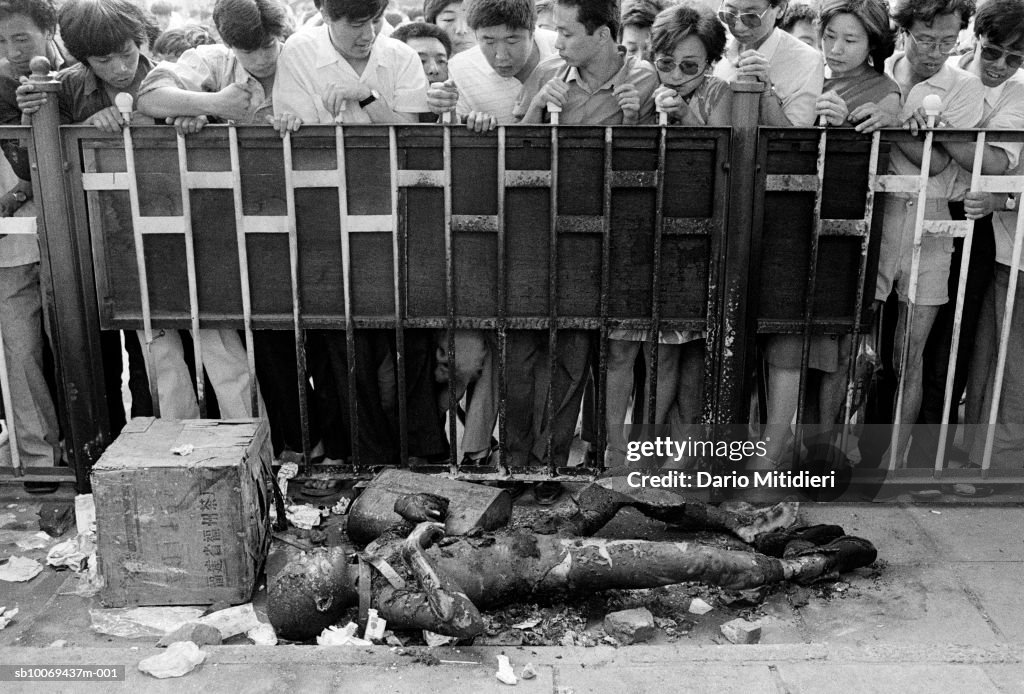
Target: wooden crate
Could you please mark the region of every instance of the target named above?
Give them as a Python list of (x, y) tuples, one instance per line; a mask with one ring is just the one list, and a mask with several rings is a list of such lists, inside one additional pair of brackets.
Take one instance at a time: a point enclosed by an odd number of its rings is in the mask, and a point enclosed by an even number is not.
[[(99, 596), (105, 606), (209, 604), (221, 600), (236, 604), (250, 600), (270, 544), (269, 510), (273, 498), (268, 486), (273, 454), (266, 420), (174, 420), (139, 418), (131, 421), (92, 469), (92, 485), (96, 508), (99, 570), (107, 582)], [(188, 455), (174, 454), (171, 450), (185, 444), (195, 447)]]

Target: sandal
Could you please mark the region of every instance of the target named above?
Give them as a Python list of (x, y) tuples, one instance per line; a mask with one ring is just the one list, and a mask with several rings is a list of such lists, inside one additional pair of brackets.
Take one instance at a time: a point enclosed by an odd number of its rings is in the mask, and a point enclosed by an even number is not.
[[(339, 490), (340, 486), (339, 481), (335, 480), (326, 480), (310, 479), (303, 482), (300, 492), (302, 495), (310, 497), (326, 497), (334, 494)], [(321, 486), (316, 483), (327, 482), (327, 486)]]
[(534, 498), (538, 505), (547, 506), (555, 504), (561, 496), (563, 492), (563, 488), (560, 482), (548, 481), (550, 482), (540, 482), (533, 486), (533, 492)]

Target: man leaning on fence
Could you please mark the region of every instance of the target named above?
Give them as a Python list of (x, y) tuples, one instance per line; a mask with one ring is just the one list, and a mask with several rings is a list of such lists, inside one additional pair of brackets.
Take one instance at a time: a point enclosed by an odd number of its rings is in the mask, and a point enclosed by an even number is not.
[[(35, 235), (5, 235), (0, 238), (0, 317), (10, 390), (10, 401), (15, 404), (14, 411), (6, 413), (7, 424), (14, 426), (20, 460), (23, 466), (52, 466), (59, 459), (58, 424), (56, 413), (44, 373), (42, 306), (39, 272), (40, 250)], [(5, 0), (0, 3), (0, 51), (4, 55), (0, 65), (0, 125), (19, 125), (22, 119), (15, 96), (21, 78), (29, 74), (31, 58), (45, 55), (56, 70), (67, 60), (55, 39), (57, 23), (56, 9), (50, 0)], [(4, 180), (12, 186), (0, 198), (0, 217), (36, 217), (28, 153), (16, 139), (0, 142), (14, 175)]]

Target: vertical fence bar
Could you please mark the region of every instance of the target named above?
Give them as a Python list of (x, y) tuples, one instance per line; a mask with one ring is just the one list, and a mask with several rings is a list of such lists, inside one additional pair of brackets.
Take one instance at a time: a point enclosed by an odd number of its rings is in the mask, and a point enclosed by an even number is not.
[[(137, 178), (133, 141), (130, 124), (127, 120), (122, 132), (129, 189), (129, 194), (136, 262), (139, 284), (142, 316), (144, 329), (146, 360), (154, 416), (160, 417), (159, 392), (157, 378), (158, 370), (152, 354), (153, 333), (147, 271), (145, 259)], [(131, 108), (129, 104), (127, 112), (130, 116)]]
[(498, 330), (497, 334), (498, 354), (498, 382), (499, 398), (498, 402), (499, 462), (506, 475), (510, 469), (507, 460), (507, 423), (506, 418), (507, 396), (507, 319), (508, 311), (507, 282), (506, 225), (505, 213), (506, 209), (505, 191), (507, 131), (505, 126), (499, 126), (497, 135), (498, 139), (497, 166), (497, 242), (498, 286)]
[[(244, 328), (246, 343), (247, 362), (250, 381), (250, 397), (252, 417), (260, 417), (259, 407), (258, 388), (256, 375), (252, 323), (252, 315), (249, 268), (248, 264), (247, 245), (240, 176), (234, 176), (232, 186), (236, 236), (237, 241)], [(241, 172), (236, 126), (230, 124), (229, 129), (230, 162), (233, 171)]]
[[(973, 219), (970, 223), (971, 231), (964, 239), (959, 273), (957, 294), (955, 300), (953, 331), (945, 386), (942, 418), (934, 468), (937, 477), (941, 472), (949, 430), (949, 418), (952, 406), (952, 395), (957, 364), (965, 296), (973, 239), (973, 233), (976, 223)], [(986, 131), (978, 131), (973, 163), (971, 187), (972, 191), (977, 190), (981, 182), (983, 156), (985, 148)]]
[(301, 323), (301, 295), (299, 285), (299, 264), (292, 142), (292, 133), (286, 131), (282, 141), (282, 147), (285, 185), (290, 277), (292, 300), (292, 311), (297, 373), (297, 380), (303, 461), (304, 466), (308, 466), (310, 462), (311, 443), (309, 436), (309, 409), (307, 395), (307, 387), (308, 381), (304, 334)]
[(652, 430), (648, 435), (654, 436), (653, 426), (656, 420), (657, 389), (658, 379), (660, 334), (662, 249), (664, 211), (664, 174), (666, 162), (666, 148), (667, 126), (662, 123), (658, 129), (658, 169), (656, 173), (656, 197), (653, 259), (652, 274), (652, 325), (648, 336), (651, 354), (648, 366), (648, 412), (647, 421)]
[(195, 377), (200, 417), (205, 419), (207, 415), (205, 385), (200, 332), (197, 280), (195, 262), (194, 239), (191, 218), (190, 188), (187, 180), (188, 164), (185, 138), (182, 133), (176, 132), (176, 139), (185, 247), (190, 316), (194, 360), (196, 373)]
[(455, 317), (456, 313), (454, 288), (455, 278), (454, 244), (452, 222), (451, 125), (443, 125), (443, 174), (444, 182), (443, 195), (446, 274), (445, 283), (446, 297), (447, 329), (448, 389), (449, 399), (448, 424), (450, 443), (450, 466), (453, 473), (457, 471), (459, 466), (456, 415), (459, 406), (456, 400), (456, 379), (457, 375), (455, 345)]
[(554, 441), (555, 404), (554, 400), (555, 380), (557, 371), (558, 353), (557, 345), (558, 341), (557, 329), (558, 311), (558, 236), (557, 232), (558, 210), (558, 165), (559, 153), (558, 131), (560, 109), (552, 110), (549, 103), (551, 125), (550, 132), (550, 171), (551, 175), (549, 221), (549, 333), (548, 338), (549, 378), (545, 424), (547, 435), (546, 448), (547, 466), (550, 473), (555, 474)]
[(394, 126), (388, 126), (389, 142), (389, 165), (392, 229), (393, 281), (394, 291), (397, 395), (400, 435), (399, 457), (402, 465), (407, 466), (409, 453), (406, 378), (406, 360), (403, 319), (405, 314), (404, 305), (405, 289), (402, 282), (399, 230), (399, 213), (398, 154), (396, 130)]
[(338, 182), (339, 228), (342, 257), (343, 283), (343, 297), (345, 316), (345, 333), (348, 376), (348, 392), (344, 395), (349, 400), (352, 464), (359, 466), (359, 433), (356, 389), (356, 354), (351, 279), (351, 256), (348, 224), (347, 181), (344, 127), (339, 121), (335, 127)]
[[(803, 433), (803, 414), (806, 396), (808, 362), (810, 354), (811, 328), (810, 322), (813, 318), (818, 256), (818, 249), (822, 225), (821, 214), (828, 133), (823, 115), (819, 124), (820, 132), (816, 165), (817, 182), (812, 219), (812, 234), (807, 281), (805, 285), (805, 293), (802, 342), (794, 443), (792, 454), (794, 466), (798, 464), (802, 445)], [(820, 422), (820, 426), (825, 426), (825, 422)]]
[(903, 466), (899, 449), (899, 437), (901, 429), (901, 420), (906, 384), (905, 376), (914, 316), (922, 245), (925, 210), (927, 203), (929, 173), (934, 134), (934, 116), (930, 116), (925, 136), (915, 222), (912, 261), (903, 341), (900, 358), (898, 396), (893, 421), (893, 427), (890, 444), (890, 456), (889, 471)]
[[(613, 140), (613, 130), (606, 127), (603, 169), (602, 242), (602, 252), (600, 309), (601, 325), (599, 336), (598, 369), (599, 378), (595, 394), (597, 417), (597, 463), (599, 468), (604, 468), (608, 436), (607, 425), (607, 380), (609, 341), (609, 331), (608, 322), (610, 310), (609, 304), (611, 277), (611, 239)], [(617, 426), (624, 427), (624, 421)]]

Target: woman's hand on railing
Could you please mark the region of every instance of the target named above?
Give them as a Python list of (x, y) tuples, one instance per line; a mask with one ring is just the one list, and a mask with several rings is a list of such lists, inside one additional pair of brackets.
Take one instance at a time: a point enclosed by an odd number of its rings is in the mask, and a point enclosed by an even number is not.
[(120, 133), (124, 122), (122, 118), (121, 114), (116, 106), (110, 106), (95, 113), (84, 122), (86, 125), (90, 125), (104, 132), (113, 134)]
[(208, 123), (208, 117), (201, 115), (199, 116), (187, 116), (167, 117), (165, 120), (166, 124), (174, 126), (176, 130), (183, 135), (195, 134), (201, 131)]
[(428, 107), (432, 113), (439, 115), (449, 112), (454, 112), (458, 103), (459, 93), (456, 84), (451, 80), (443, 82), (435, 82), (431, 83), (427, 91), (427, 99)]
[(472, 111), (467, 116), (466, 123), (467, 129), (479, 133), (487, 132), (495, 129), (498, 125), (496, 117), (491, 114), (476, 111)]
[(816, 103), (816, 115), (820, 117), (824, 117), (828, 125), (837, 126), (842, 126), (846, 124), (849, 113), (848, 108), (844, 100), (840, 97), (836, 91), (830, 90), (819, 97)]
[(27, 81), (28, 78), (22, 77), (23, 83), (16, 89), (16, 99), (18, 107), (23, 114), (31, 115), (38, 111), (47, 101), (47, 97), (44, 92), (37, 90), (35, 86)]
[(640, 98), (639, 93), (635, 86), (631, 83), (623, 83), (613, 89), (613, 95), (617, 98), (618, 104), (623, 113), (623, 125), (634, 125), (638, 123), (640, 104)]
[(848, 117), (851, 122), (856, 123), (855, 130), (860, 133), (869, 134), (884, 128), (898, 127), (900, 123), (898, 115), (876, 103), (866, 103), (853, 110)]
[(268, 115), (265, 121), (272, 126), (282, 137), (289, 132), (297, 132), (303, 123), (300, 117), (287, 113)]

